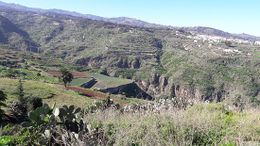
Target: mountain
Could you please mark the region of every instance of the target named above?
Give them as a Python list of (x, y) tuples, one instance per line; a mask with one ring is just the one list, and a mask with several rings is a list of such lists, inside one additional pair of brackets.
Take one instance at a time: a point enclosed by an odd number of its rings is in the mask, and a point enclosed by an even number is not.
[[(235, 35), (215, 29), (202, 27), (186, 28), (175, 27), (171, 28), (167, 27), (151, 27), (147, 26), (146, 22), (124, 18), (115, 19), (113, 23), (98, 17), (89, 19), (84, 15), (72, 12), (57, 10), (45, 10), (29, 8), (25, 8), (21, 6), (5, 4), (0, 4), (0, 13), (4, 23), (9, 25), (2, 25), (2, 38), (9, 38), (0, 44), (9, 44), (13, 49), (20, 50), (20, 45), (14, 41), (20, 39), (12, 39), (13, 41), (9, 41), (13, 33), (39, 47), (42, 51), (35, 51), (41, 58), (42, 62), (51, 67), (57, 67), (69, 65), (74, 66), (81, 66), (80, 70), (88, 68), (98, 71), (104, 72), (110, 76), (133, 79), (138, 87), (153, 97), (167, 97), (171, 96), (182, 97), (199, 100), (219, 101), (228, 100), (232, 100), (240, 96), (248, 101), (253, 97), (259, 99), (260, 80), (259, 76), (260, 72), (259, 67), (259, 46), (249, 43), (242, 43), (233, 38), (239, 38), (241, 35)], [(219, 36), (224, 38), (224, 40), (217, 40), (197, 37), (201, 34), (209, 36)], [(225, 42), (225, 38), (232, 38), (229, 45)], [(247, 35), (243, 35), (246, 39), (251, 38)], [(124, 23), (134, 23), (130, 25), (121, 24)], [(141, 28), (136, 26), (141, 24)]]
[(260, 39), (260, 37), (258, 37), (248, 34), (243, 33), (241, 34), (232, 34), (246, 40), (257, 41), (259, 41)]
[(59, 14), (68, 15), (76, 17), (86, 18), (94, 20), (97, 20), (109, 22), (117, 24), (129, 25), (139, 27), (166, 27), (166, 26), (155, 24), (150, 23), (139, 20), (132, 18), (123, 17), (113, 18), (106, 18), (89, 14), (82, 14), (75, 12), (66, 11), (57, 9), (51, 9), (45, 10), (43, 9), (31, 8), (20, 5), (14, 4), (5, 3), (0, 1), (0, 6), (3, 8), (10, 9), (14, 9), (19, 11), (23, 11), (41, 13), (55, 13)]
[(190, 32), (203, 35), (216, 36), (225, 38), (230, 39), (238, 39), (252, 41), (259, 41), (260, 39), (260, 37), (252, 36), (254, 35), (242, 34), (233, 34), (226, 32), (224, 32), (224, 31), (213, 28), (207, 27), (184, 27), (180, 28), (180, 29)]
[(38, 50), (39, 49), (37, 44), (31, 40), (31, 39), (28, 33), (19, 28), (8, 19), (0, 15), (0, 43), (7, 45), (10, 47), (18, 48), (19, 49), (24, 50), (28, 50), (33, 52), (37, 52)]
[(106, 21), (117, 24), (120, 24), (134, 26), (139, 27), (154, 28), (168, 28), (168, 26), (161, 25), (157, 24), (150, 23), (136, 19), (132, 18), (124, 17), (118, 17), (116, 18), (111, 18), (104, 20)]
[(2, 2), (0, 0), (0, 5), (2, 9), (14, 9), (19, 11), (23, 11), (39, 13), (54, 13), (72, 16), (77, 17), (90, 19), (95, 20), (108, 22), (117, 24), (133, 26), (134, 27), (156, 28), (173, 29), (179, 29), (191, 32), (198, 34), (214, 36), (222, 37), (227, 38), (238, 39), (252, 41), (260, 41), (260, 37), (252, 36), (254, 35), (242, 34), (233, 34), (216, 29), (207, 27), (178, 27), (168, 26), (157, 24), (147, 22), (133, 18), (124, 17), (108, 18), (93, 15), (89, 14), (83, 14), (75, 12), (65, 11), (66, 10), (51, 9), (47, 10), (45, 9), (31, 8), (15, 4), (11, 4)]

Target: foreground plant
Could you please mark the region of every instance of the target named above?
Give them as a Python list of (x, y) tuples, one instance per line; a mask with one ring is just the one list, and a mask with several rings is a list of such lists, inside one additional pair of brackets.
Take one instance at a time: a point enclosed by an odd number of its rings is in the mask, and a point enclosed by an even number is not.
[(56, 107), (50, 108), (46, 103), (42, 107), (38, 107), (33, 111), (29, 113), (28, 117), (28, 121), (22, 123), (22, 127), (18, 125), (16, 126), (21, 128), (17, 133), (13, 133), (16, 138), (12, 139), (12, 143), (20, 145), (106, 145), (107, 138), (106, 138), (102, 129), (96, 128), (92, 129), (90, 125), (89, 125), (80, 117), (81, 109), (73, 106), (64, 106), (61, 108), (54, 108)]
[[(2, 116), (4, 112), (1, 108), (6, 106), (4, 102), (6, 99), (6, 94), (2, 91), (0, 89), (0, 123), (3, 123), (2, 122)], [(1, 127), (1, 124), (0, 125)]]

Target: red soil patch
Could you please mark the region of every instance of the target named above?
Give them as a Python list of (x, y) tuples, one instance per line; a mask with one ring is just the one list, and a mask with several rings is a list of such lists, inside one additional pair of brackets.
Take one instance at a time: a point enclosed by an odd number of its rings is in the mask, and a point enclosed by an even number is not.
[[(74, 78), (84, 78), (88, 76), (86, 72), (82, 72), (72, 71), (71, 73), (73, 74)], [(50, 70), (46, 72), (48, 73), (48, 74), (55, 77), (61, 77), (61, 75), (62, 75), (60, 71), (54, 70)]]
[(88, 90), (84, 88), (72, 86), (70, 86), (66, 88), (77, 92), (78, 92), (83, 95), (90, 97), (97, 97), (103, 99), (105, 99), (109, 96), (103, 93), (91, 90)]
[[(72, 90), (78, 92), (83, 95), (89, 97), (100, 100), (104, 100), (108, 98), (108, 95), (104, 93), (98, 91), (88, 90), (84, 88), (72, 86), (68, 86), (70, 87), (67, 87), (67, 89)], [(120, 104), (121, 105), (127, 105), (128, 103), (117, 98), (112, 98), (114, 97), (110, 98), (115, 102)]]

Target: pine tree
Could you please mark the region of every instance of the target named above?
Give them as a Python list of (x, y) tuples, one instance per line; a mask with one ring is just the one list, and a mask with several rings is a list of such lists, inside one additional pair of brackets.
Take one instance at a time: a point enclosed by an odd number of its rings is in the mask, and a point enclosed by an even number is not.
[(22, 80), (20, 79), (17, 86), (17, 93), (16, 93), (18, 97), (18, 101), (13, 102), (11, 106), (12, 111), (14, 115), (15, 115), (21, 119), (22, 119), (27, 116), (28, 107), (27, 100), (26, 101), (23, 85)]
[(26, 102), (24, 95), (25, 96), (22, 80), (20, 78), (18, 84), (17, 89), (17, 93), (19, 102), (24, 103)]

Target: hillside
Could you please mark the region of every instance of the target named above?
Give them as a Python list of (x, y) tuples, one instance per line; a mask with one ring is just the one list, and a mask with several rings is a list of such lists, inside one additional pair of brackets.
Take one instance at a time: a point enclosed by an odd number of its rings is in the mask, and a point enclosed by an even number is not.
[(33, 42), (27, 32), (24, 31), (18, 27), (9, 20), (6, 18), (2, 16), (0, 16), (0, 43), (9, 47), (16, 48), (20, 50), (30, 51), (34, 52), (38, 51), (38, 47), (36, 43)]
[(56, 9), (47, 9), (31, 8), (16, 4), (5, 3), (0, 1), (0, 5), (2, 9), (10, 10), (11, 9), (18, 11), (27, 12), (39, 13), (43, 14), (52, 13), (71, 16), (80, 18), (84, 18), (88, 19), (101, 21), (106, 22), (108, 22), (121, 25), (126, 25), (134, 27), (153, 28), (164, 29), (168, 29), (177, 30), (179, 29), (196, 33), (197, 34), (210, 35), (215, 36), (219, 36), (227, 38), (232, 38), (245, 40), (254, 41), (260, 41), (260, 37), (255, 36), (247, 34), (233, 34), (216, 29), (207, 27), (184, 27), (172, 26), (168, 26), (157, 24), (147, 22), (133, 18), (123, 17), (107, 18), (93, 15), (89, 14), (84, 14), (62, 10)]
[[(139, 27), (112, 23), (98, 20), (92, 20), (84, 17), (73, 15), (57, 10), (46, 10), (26, 9), (20, 6), (13, 8), (8, 5), (0, 10), (0, 14), (10, 22), (13, 29), (18, 29), (24, 32), (22, 36), (36, 43), (35, 46), (40, 46), (41, 50), (39, 55), (46, 60), (53, 60), (49, 65), (55, 62), (71, 64), (78, 65), (84, 68), (89, 68), (96, 70), (105, 71), (109, 76), (126, 78), (134, 80), (139, 87), (148, 94), (156, 98), (167, 96), (187, 97), (196, 100), (222, 101), (226, 100), (230, 102), (236, 98), (242, 96), (245, 102), (258, 101), (259, 99), (260, 81), (259, 74), (259, 47), (250, 42), (238, 41), (229, 37), (225, 38), (229, 33), (209, 28), (198, 28), (182, 30), (180, 29)], [(16, 42), (9, 42), (13, 49), (20, 49), (15, 46)], [(207, 35), (207, 37), (200, 37), (192, 31)], [(226, 39), (232, 43), (227, 46)], [(215, 35), (223, 37), (215, 39)], [(53, 58), (58, 58), (54, 62)]]
[[(244, 34), (234, 34), (213, 28), (207, 27), (175, 27), (149, 23), (138, 19), (124, 17), (114, 18), (106, 18), (98, 16), (56, 9), (46, 9), (31, 8), (19, 5), (0, 2), (0, 146), (28, 146), (37, 145), (48, 146), (52, 145), (63, 146), (162, 146), (206, 146), (210, 145), (223, 146), (259, 146), (260, 140), (260, 37)], [(78, 1), (72, 3), (84, 3)]]

